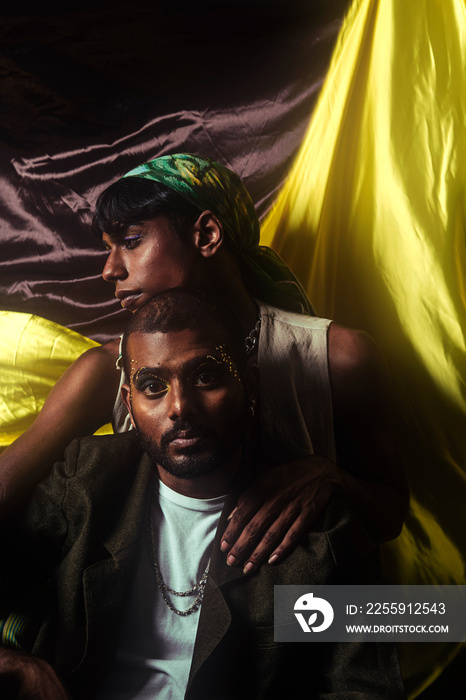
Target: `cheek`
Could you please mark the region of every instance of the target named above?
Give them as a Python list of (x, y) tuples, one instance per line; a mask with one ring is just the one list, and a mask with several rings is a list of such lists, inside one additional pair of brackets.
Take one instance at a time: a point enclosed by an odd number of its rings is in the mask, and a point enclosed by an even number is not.
[(185, 276), (186, 271), (183, 266), (183, 261), (180, 259), (174, 259), (171, 251), (164, 254), (162, 250), (159, 253), (150, 255), (139, 261), (137, 274), (141, 286), (154, 294), (176, 286), (185, 286)]
[(160, 257), (153, 251), (151, 252), (147, 252), (140, 255), (133, 261), (134, 265), (134, 271), (140, 281), (145, 287), (149, 287), (154, 284), (160, 274), (160, 270), (163, 269), (160, 264)]
[(228, 396), (223, 395), (214, 400), (210, 407), (210, 414), (215, 424), (228, 433), (228, 428), (243, 424), (246, 420), (246, 412), (245, 397), (243, 391), (239, 391), (232, 393), (230, 392)]
[(163, 412), (160, 406), (155, 402), (150, 402), (144, 401), (141, 397), (135, 398), (133, 392), (132, 410), (133, 418), (136, 424), (142, 431), (158, 440), (163, 420)]

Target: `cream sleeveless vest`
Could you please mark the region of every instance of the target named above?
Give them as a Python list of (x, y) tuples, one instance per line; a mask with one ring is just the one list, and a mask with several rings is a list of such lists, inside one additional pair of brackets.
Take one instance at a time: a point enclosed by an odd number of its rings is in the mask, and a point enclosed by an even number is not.
[(258, 362), (260, 373), (260, 402), (262, 447), (267, 457), (275, 464), (305, 455), (317, 454), (336, 462), (332, 403), (328, 363), (328, 336), (329, 320), (292, 313), (260, 303), (261, 323)]
[[(317, 454), (336, 462), (332, 404), (328, 364), (328, 345), (327, 341), (329, 320), (292, 313), (257, 302), (260, 308), (261, 320), (258, 360), (260, 375), (261, 442), (264, 453), (273, 465), (306, 455)], [(114, 432), (123, 432), (131, 428), (130, 420), (119, 393), (116, 399), (113, 416)], [(125, 381), (123, 369), (120, 385)]]

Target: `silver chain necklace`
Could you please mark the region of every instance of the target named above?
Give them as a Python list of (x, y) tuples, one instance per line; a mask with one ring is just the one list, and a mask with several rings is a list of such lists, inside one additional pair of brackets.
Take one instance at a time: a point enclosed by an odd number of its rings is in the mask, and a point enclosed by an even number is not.
[(253, 352), (257, 345), (259, 338), (260, 329), (261, 325), (261, 317), (260, 314), (258, 320), (254, 327), (249, 334), (245, 339), (246, 355), (250, 355)]
[[(207, 580), (210, 563), (210, 558), (204, 572), (200, 580), (191, 588), (186, 591), (176, 591), (171, 588), (164, 582), (155, 554), (151, 509), (149, 507), (149, 520), (147, 530), (148, 537), (147, 537), (150, 555), (158, 588), (165, 603), (170, 610), (176, 614), (182, 616), (186, 616), (195, 612), (201, 605)], [(185, 610), (178, 610), (171, 602), (167, 593), (179, 597), (196, 596), (192, 604)]]

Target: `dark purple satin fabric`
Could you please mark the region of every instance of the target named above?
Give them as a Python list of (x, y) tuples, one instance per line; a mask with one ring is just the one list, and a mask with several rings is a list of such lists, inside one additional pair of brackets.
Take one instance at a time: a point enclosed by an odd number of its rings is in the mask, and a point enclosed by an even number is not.
[(103, 342), (119, 334), (128, 316), (113, 296), (113, 288), (99, 277), (106, 257), (89, 230), (93, 207), (98, 194), (116, 178), (142, 162), (170, 152), (187, 151), (205, 154), (225, 164), (242, 176), (261, 215), (267, 211), (286, 174), (307, 127), (348, 2), (261, 1), (251, 2), (211, 3), (82, 3), (54, 15), (13, 12), (2, 18), (0, 90), (2, 104), (0, 122), (0, 308), (41, 315)]

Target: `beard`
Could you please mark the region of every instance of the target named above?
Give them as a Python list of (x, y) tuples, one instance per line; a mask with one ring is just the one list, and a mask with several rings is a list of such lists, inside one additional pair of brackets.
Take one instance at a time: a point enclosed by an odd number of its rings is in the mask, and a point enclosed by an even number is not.
[[(138, 435), (141, 445), (155, 467), (160, 466), (173, 476), (182, 479), (189, 479), (209, 475), (230, 459), (242, 444), (244, 437), (244, 429), (236, 431), (232, 428), (230, 435), (237, 434), (237, 439), (231, 439), (227, 442), (222, 442), (210, 431), (200, 429), (186, 421), (182, 420), (175, 422), (172, 428), (163, 435), (159, 443), (137, 426)], [(198, 438), (196, 444), (177, 450), (171, 443), (180, 430), (189, 431), (189, 436)]]

